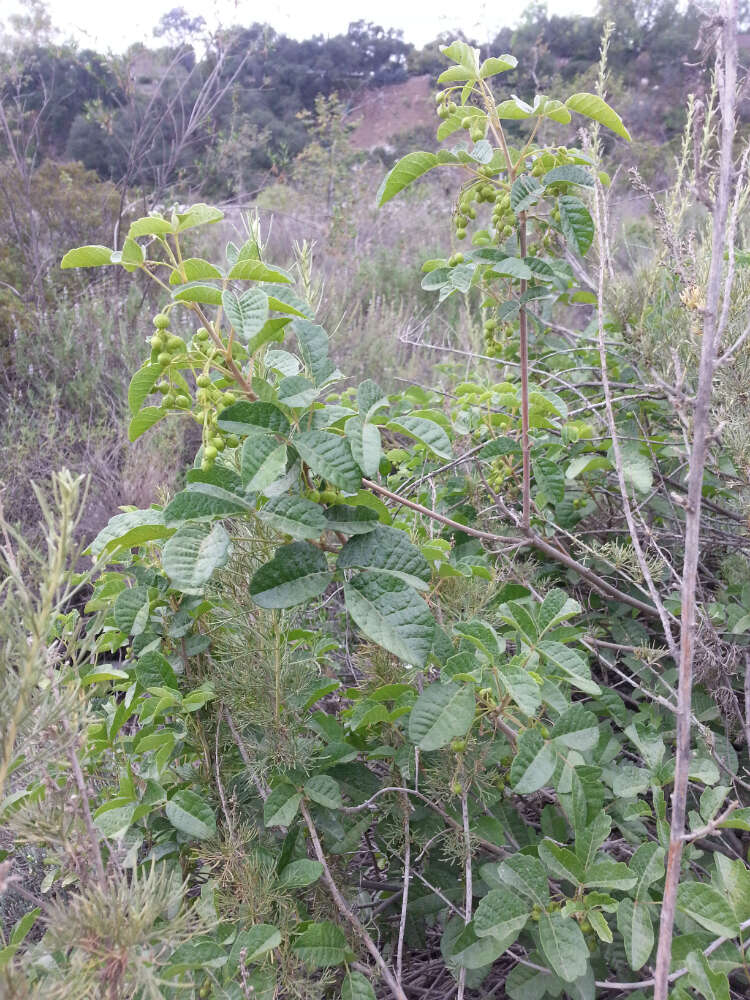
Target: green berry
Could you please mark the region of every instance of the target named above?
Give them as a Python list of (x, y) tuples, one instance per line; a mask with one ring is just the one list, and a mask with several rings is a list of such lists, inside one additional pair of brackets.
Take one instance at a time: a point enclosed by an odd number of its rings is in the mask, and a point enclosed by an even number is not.
[(235, 402), (236, 397), (234, 393), (227, 391), (222, 394), (221, 400), (224, 405), (230, 405)]
[(167, 314), (163, 313), (159, 313), (153, 317), (153, 325), (158, 329), (166, 329), (169, 325), (169, 318)]
[(178, 394), (175, 400), (175, 406), (181, 409), (187, 409), (191, 407), (191, 398), (184, 394)]
[(163, 350), (157, 357), (157, 361), (160, 366), (165, 367), (170, 364), (172, 358), (170, 354)]
[(170, 390), (164, 397), (162, 405), (166, 408), (170, 408), (175, 405), (176, 398), (176, 394), (174, 391)]
[(216, 458), (218, 454), (217, 448), (213, 445), (210, 444), (205, 446), (204, 451), (204, 457), (209, 461), (213, 462)]
[(209, 331), (204, 327), (200, 327), (196, 332), (195, 336), (197, 340), (202, 341), (209, 339)]
[(462, 119), (461, 123), (461, 127), (466, 130), (471, 129), (472, 125), (472, 117), (467, 116)]
[(221, 452), (226, 448), (226, 443), (223, 437), (217, 435), (211, 438), (211, 443), (217, 450), (217, 451)]
[(239, 437), (235, 434), (228, 434), (226, 438), (226, 442), (227, 446), (231, 448), (235, 448), (239, 446), (240, 442)]
[(462, 227), (456, 230), (456, 239), (461, 240), (466, 239), (467, 233), (466, 229)]
[(211, 384), (211, 380), (208, 374), (203, 373), (196, 378), (196, 383), (198, 387), (203, 388), (208, 388)]
[(180, 351), (184, 349), (185, 345), (184, 341), (178, 336), (173, 334), (169, 336), (167, 343), (167, 350), (174, 352)]
[(157, 391), (161, 393), (162, 395), (166, 395), (170, 390), (170, 386), (168, 382), (164, 381), (160, 381), (156, 387)]
[(457, 109), (457, 105), (454, 101), (450, 101), (447, 105), (448, 110), (451, 114), (455, 113)]
[(458, 251), (453, 257), (454, 263), (459, 264), (464, 262), (464, 254)]

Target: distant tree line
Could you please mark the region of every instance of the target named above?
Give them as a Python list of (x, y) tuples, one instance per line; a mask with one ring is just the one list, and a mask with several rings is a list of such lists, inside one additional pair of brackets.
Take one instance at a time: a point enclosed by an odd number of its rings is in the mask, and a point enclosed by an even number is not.
[[(338, 93), (340, 100), (353, 102), (362, 89), (401, 82), (413, 75), (439, 72), (441, 37), (420, 49), (406, 42), (399, 32), (361, 21), (351, 24), (345, 34), (297, 41), (259, 22), (210, 35), (202, 18), (189, 17), (181, 7), (165, 15), (155, 29), (155, 47), (135, 46), (118, 58), (30, 37), (20, 40), (5, 62), (0, 98), (20, 116), (35, 116), (34, 156), (78, 162), (107, 180), (158, 189), (182, 176), (192, 184), (202, 181), (221, 194), (221, 171), (206, 166), (204, 152), (226, 149), (245, 159), (249, 181), (266, 171), (283, 169), (307, 144), (310, 130), (304, 112), (314, 110), (316, 97)], [(610, 68), (623, 87), (647, 88), (652, 93), (690, 90), (702, 15), (691, 2), (683, 8), (676, 0), (604, 0), (593, 17), (549, 15), (544, 4), (532, 3), (516, 28), (503, 28), (485, 48), (515, 53), (524, 68), (504, 82), (522, 96), (594, 72), (603, 25), (609, 18), (617, 24), (610, 51)], [(652, 109), (643, 125), (668, 137), (681, 125), (668, 115), (672, 102), (665, 98), (662, 111)]]

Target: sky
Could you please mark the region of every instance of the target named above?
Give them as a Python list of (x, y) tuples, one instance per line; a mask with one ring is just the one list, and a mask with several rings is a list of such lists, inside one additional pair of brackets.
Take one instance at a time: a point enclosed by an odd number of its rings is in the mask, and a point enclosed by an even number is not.
[[(102, 50), (122, 51), (135, 41), (153, 41), (152, 31), (162, 14), (177, 6), (182, 6), (192, 15), (202, 15), (210, 27), (232, 23), (250, 24), (255, 21), (269, 23), (279, 32), (301, 39), (317, 34), (333, 35), (345, 32), (350, 22), (360, 20), (371, 21), (386, 28), (402, 29), (406, 41), (421, 45), (435, 38), (438, 33), (458, 28), (481, 42), (490, 38), (500, 26), (516, 24), (529, 0), (384, 0), (277, 0), (260, 4), (252, 0), (108, 0), (46, 0), (53, 22), (66, 38), (73, 37), (82, 45)], [(596, 5), (595, 0), (547, 0), (550, 14), (592, 14)], [(25, 0), (2, 0), (4, 16), (23, 8)]]

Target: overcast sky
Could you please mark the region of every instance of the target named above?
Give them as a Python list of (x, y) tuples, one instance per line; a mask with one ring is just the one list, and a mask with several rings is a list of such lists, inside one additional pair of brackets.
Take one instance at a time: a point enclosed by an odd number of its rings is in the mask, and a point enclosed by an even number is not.
[[(442, 31), (459, 28), (480, 41), (488, 39), (499, 27), (516, 23), (529, 0), (395, 0), (274, 0), (260, 4), (252, 0), (99, 0), (46, 0), (55, 24), (66, 38), (72, 36), (82, 44), (97, 48), (121, 51), (134, 41), (151, 41), (153, 28), (164, 13), (177, 6), (182, 6), (192, 15), (201, 14), (210, 25), (259, 21), (271, 24), (276, 30), (298, 38), (306, 38), (315, 34), (332, 35), (344, 32), (350, 22), (362, 19), (402, 30), (407, 41), (422, 45)], [(596, 0), (548, 0), (548, 10), (554, 14), (593, 13)], [(0, 5), (6, 15), (24, 6), (23, 0), (1, 0)]]

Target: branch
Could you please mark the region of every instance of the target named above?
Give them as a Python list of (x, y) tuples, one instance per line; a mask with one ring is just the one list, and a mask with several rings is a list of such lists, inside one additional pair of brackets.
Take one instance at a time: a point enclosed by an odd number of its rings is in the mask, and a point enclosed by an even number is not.
[(717, 63), (717, 74), (721, 107), (721, 140), (718, 185), (713, 217), (711, 262), (708, 280), (698, 383), (693, 415), (693, 438), (689, 469), (682, 582), (676, 757), (669, 847), (654, 979), (654, 1000), (667, 1000), (673, 931), (684, 841), (690, 759), (694, 644), (696, 628), (696, 597), (699, 554), (703, 479), (709, 440), (711, 403), (716, 356), (728, 313), (727, 298), (730, 293), (733, 268), (733, 247), (729, 248), (730, 264), (724, 289), (724, 306), (721, 310), (721, 297), (733, 161), (737, 67), (737, 0), (722, 0), (721, 11), (722, 22)]
[(350, 925), (372, 956), (379, 970), (384, 981), (390, 989), (395, 1000), (408, 1000), (400, 985), (395, 979), (374, 941), (346, 901), (334, 881), (329, 867), (314, 823), (304, 800), (299, 805), (309, 832), (316, 857), (323, 867), (323, 877), (332, 898), (340, 913)]

